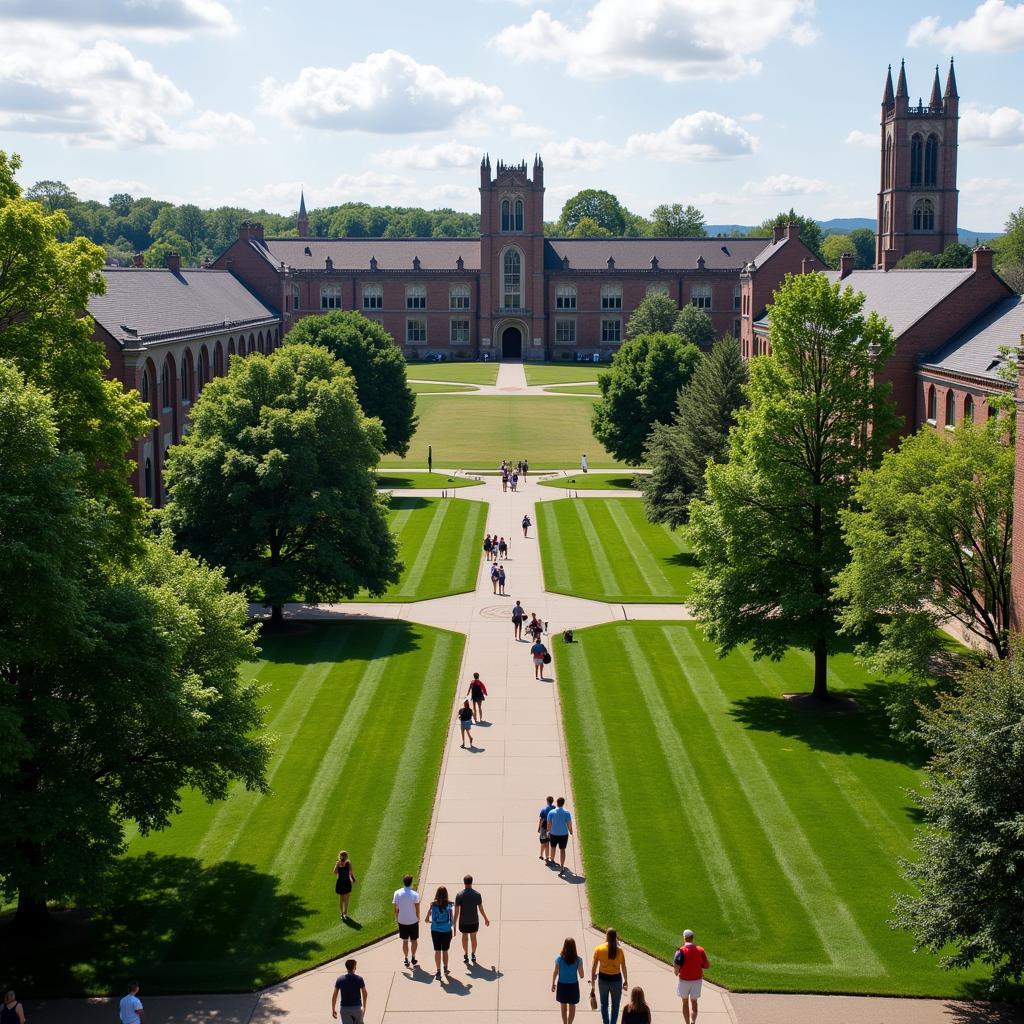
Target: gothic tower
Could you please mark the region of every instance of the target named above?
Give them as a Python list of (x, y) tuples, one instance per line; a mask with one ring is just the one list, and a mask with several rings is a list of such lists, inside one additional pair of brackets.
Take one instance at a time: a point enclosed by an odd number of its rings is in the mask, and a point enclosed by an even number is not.
[(309, 222), (304, 199), (304, 191), (300, 191), (300, 201), (297, 219), (297, 226), (298, 236), (301, 238), (309, 237)]
[(936, 66), (930, 98), (927, 104), (910, 105), (905, 69), (902, 60), (895, 92), (893, 86), (890, 67), (886, 77), (881, 110), (881, 183), (877, 205), (876, 266), (887, 269), (908, 253), (919, 250), (938, 254), (948, 245), (958, 241), (957, 216), (958, 194), (956, 180), (957, 160), (958, 96), (952, 59), (943, 91), (940, 86), (939, 70)]
[(539, 156), (535, 157), (530, 177), (526, 161), (511, 165), (498, 161), (493, 178), (489, 156), (485, 156), (480, 165), (481, 214), (479, 326), (482, 350), (499, 359), (544, 359), (545, 328), (544, 272), (543, 163)]

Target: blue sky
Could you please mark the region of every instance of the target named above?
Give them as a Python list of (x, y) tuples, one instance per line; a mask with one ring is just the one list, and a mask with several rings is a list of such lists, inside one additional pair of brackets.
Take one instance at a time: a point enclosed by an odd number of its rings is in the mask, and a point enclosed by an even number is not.
[(554, 220), (565, 198), (584, 187), (607, 188), (640, 214), (661, 202), (696, 203), (712, 222), (754, 223), (789, 205), (816, 217), (873, 216), (878, 173), (878, 113), (886, 65), (906, 58), (912, 98), (929, 95), (934, 66), (955, 57), (961, 99), (960, 226), (999, 231), (1009, 211), (1024, 204), (1024, 93), (1024, 5), (1002, 0), (922, 3), (767, 0), (375, 0), (374, 4), (312, 0), (0, 0), (0, 147), (22, 154), (24, 183), (50, 177), (70, 182), (82, 197), (104, 199), (117, 190), (207, 205), (227, 203), (294, 211), (301, 185), (311, 206), (353, 200), (477, 209), (478, 162), (483, 151), (511, 162), (540, 152), (546, 164), (546, 217)]

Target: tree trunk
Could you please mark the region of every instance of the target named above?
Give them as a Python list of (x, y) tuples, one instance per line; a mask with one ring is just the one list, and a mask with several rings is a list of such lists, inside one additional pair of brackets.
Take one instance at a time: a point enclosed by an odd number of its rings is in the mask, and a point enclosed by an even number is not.
[(272, 604), (271, 625), (276, 626), (282, 626), (284, 621), (283, 616), (283, 606), (280, 604)]
[(18, 897), (18, 902), (14, 922), (16, 928), (20, 933), (33, 934), (46, 930), (52, 922), (47, 906), (45, 896), (21, 890)]
[(827, 638), (821, 637), (816, 640), (814, 646), (814, 684), (812, 694), (815, 699), (824, 700), (829, 697), (827, 680), (828, 646)]

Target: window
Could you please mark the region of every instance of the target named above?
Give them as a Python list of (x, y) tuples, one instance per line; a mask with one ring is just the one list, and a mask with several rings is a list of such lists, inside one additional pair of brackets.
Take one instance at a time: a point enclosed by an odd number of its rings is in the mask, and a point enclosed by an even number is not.
[(148, 406), (150, 399), (150, 387), (148, 370), (144, 369), (140, 383), (140, 397)]
[(180, 394), (182, 403), (188, 403), (191, 399), (191, 393), (189, 375), (189, 353), (183, 354), (180, 370)]
[(927, 395), (927, 420), (933, 424), (937, 421), (937, 398), (935, 386), (933, 385), (929, 387)]
[(988, 404), (987, 411), (987, 415), (989, 420), (994, 419), (999, 417), (999, 411), (997, 407)]
[(215, 376), (222, 376), (224, 371), (224, 354), (222, 345), (219, 340), (215, 346), (213, 363), (214, 369)]
[(379, 285), (368, 285), (363, 287), (362, 292), (362, 306), (364, 310), (379, 310), (383, 308), (383, 288)]
[(663, 284), (654, 284), (647, 287), (645, 295), (660, 294), (667, 296), (669, 295), (669, 289), (667, 285)]
[(321, 309), (341, 309), (341, 289), (339, 285), (322, 285), (320, 289)]
[(522, 304), (521, 281), (521, 256), (517, 249), (507, 249), (503, 257), (503, 300), (502, 305), (506, 308), (520, 308)]
[(452, 319), (450, 322), (450, 342), (454, 344), (468, 344), (470, 340), (470, 321), (467, 319)]
[(893, 176), (893, 144), (891, 135), (887, 135), (885, 142), (885, 147), (883, 173), (883, 187), (887, 189), (891, 187)]
[(738, 284), (734, 286), (733, 297), (733, 311), (740, 310), (741, 306), (742, 292), (742, 286)]
[(228, 353), (229, 357), (236, 354), (235, 340), (231, 337), (228, 344)]
[(955, 425), (956, 420), (955, 413), (955, 394), (952, 390), (948, 390), (946, 394), (945, 409), (945, 427), (952, 429)]
[(144, 493), (146, 499), (152, 501), (153, 493), (153, 481), (152, 462), (150, 458), (146, 458), (144, 468)]
[(421, 285), (406, 287), (406, 309), (425, 309), (427, 305), (427, 298), (426, 287)]
[(934, 207), (930, 199), (920, 199), (915, 204), (913, 209), (912, 220), (913, 231), (934, 231), (935, 223)]
[(696, 308), (708, 310), (712, 309), (712, 290), (710, 285), (696, 285), (691, 290), (691, 304)]
[(425, 318), (408, 318), (406, 324), (406, 340), (408, 344), (421, 344), (427, 342), (427, 327)]
[(162, 406), (165, 411), (171, 409), (171, 388), (170, 379), (171, 369), (169, 364), (169, 360), (165, 360), (161, 375), (161, 392)]
[(968, 394), (964, 399), (963, 414), (963, 420), (973, 422), (974, 418), (974, 403), (973, 396)]
[(201, 349), (197, 364), (198, 378), (198, 391), (201, 391), (209, 379), (209, 357), (208, 350), (205, 345)]
[(522, 199), (516, 199), (514, 206), (514, 230), (521, 233), (524, 229), (524, 205)]
[(741, 323), (739, 319), (734, 319), (732, 333), (734, 338), (740, 338), (740, 327)]
[(621, 341), (621, 319), (603, 319), (601, 323), (602, 337), (602, 342), (607, 343), (617, 343)]
[(504, 232), (510, 231), (512, 222), (511, 213), (511, 202), (506, 199), (501, 202), (501, 230)]
[(293, 310), (300, 310), (300, 289), (298, 285), (294, 285), (292, 288), (292, 306)]
[(920, 134), (916, 133), (912, 136), (911, 143), (911, 173), (910, 175), (911, 185), (920, 185), (922, 180), (923, 156), (923, 140)]
[(623, 294), (622, 287), (617, 285), (607, 285), (601, 287), (601, 308), (606, 310), (613, 309), (622, 309), (622, 298)]
[(469, 310), (470, 306), (470, 287), (467, 285), (457, 285), (450, 288), (449, 295), (449, 308), (454, 311), (465, 310)]
[(925, 147), (924, 166), (924, 184), (927, 186), (934, 186), (937, 182), (937, 172), (939, 148), (939, 141), (936, 134), (932, 133), (928, 137)]
[(556, 319), (555, 324), (555, 342), (559, 344), (575, 344), (576, 340), (576, 323), (575, 319)]
[(504, 199), (501, 204), (501, 232), (522, 232), (524, 228), (524, 205), (521, 199), (512, 200)]
[(561, 310), (575, 310), (577, 307), (577, 288), (573, 285), (559, 285), (556, 289), (556, 309)]

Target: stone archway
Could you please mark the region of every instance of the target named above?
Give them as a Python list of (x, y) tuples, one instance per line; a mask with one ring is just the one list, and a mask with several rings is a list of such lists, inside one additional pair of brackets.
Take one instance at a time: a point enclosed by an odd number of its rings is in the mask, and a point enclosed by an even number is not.
[(521, 359), (523, 355), (523, 332), (519, 326), (508, 326), (503, 329), (501, 335), (501, 355), (503, 360), (512, 360)]

